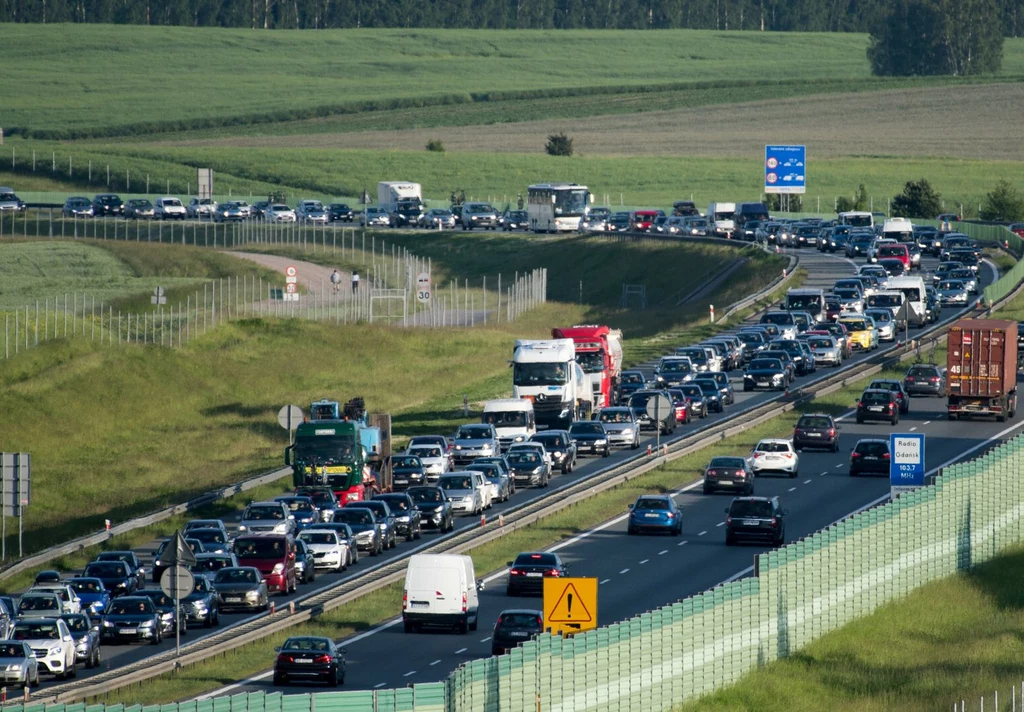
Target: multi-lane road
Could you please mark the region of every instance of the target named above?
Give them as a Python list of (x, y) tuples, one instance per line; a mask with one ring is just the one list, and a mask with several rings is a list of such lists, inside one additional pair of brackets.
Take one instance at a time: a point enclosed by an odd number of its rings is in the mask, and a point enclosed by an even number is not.
[[(600, 623), (606, 625), (711, 587), (749, 567), (757, 548), (725, 548), (721, 525), (728, 498), (702, 495), (688, 490), (677, 495), (684, 514), (684, 536), (678, 539), (625, 537), (622, 521), (609, 522), (598, 530), (559, 545), (561, 556), (573, 564), (573, 574), (600, 578)], [(346, 642), (349, 660), (346, 687), (373, 688), (441, 679), (462, 661), (490, 654), (488, 634), (500, 610), (510, 607), (540, 607), (540, 600), (505, 598), (503, 573), (498, 573), (482, 595), (479, 632), (466, 636), (431, 633), (405, 638), (395, 619)], [(782, 496), (788, 510), (787, 535), (788, 541), (815, 530), (886, 493), (888, 482), (850, 479), (845, 472), (849, 449), (860, 435), (889, 432), (881, 425), (858, 426), (844, 422), (842, 451), (837, 455), (804, 452), (798, 480), (759, 479), (757, 494)], [(952, 429), (941, 418), (943, 400), (915, 399), (900, 427), (939, 436), (928, 449), (928, 465), (934, 467), (1006, 429), (1007, 424), (979, 423)], [(403, 544), (378, 558), (362, 557), (359, 564), (344, 574), (318, 575), (316, 581), (288, 597), (275, 597), (278, 605), (360, 575), (370, 567), (437, 540), (438, 533), (425, 533), (422, 542)], [(803, 250), (800, 264), (809, 271), (806, 286), (830, 288), (834, 281), (856, 271), (852, 262), (843, 258)], [(170, 648), (174, 641), (166, 641), (159, 646), (104, 646), (104, 664), (97, 670), (79, 670), (80, 678), (135, 662)], [(734, 406), (677, 430), (674, 440), (742, 409), (773, 398), (776, 393), (745, 393), (739, 388)], [(628, 450), (604, 459), (582, 461), (573, 473), (556, 477), (551, 488), (571, 483), (635, 454)], [(550, 490), (521, 490), (508, 504), (494, 506), (492, 516), (537, 497), (550, 494)], [(248, 619), (244, 614), (222, 614), (221, 629)], [(136, 551), (149, 567), (158, 541)], [(831, 369), (819, 369), (817, 373), (797, 379), (798, 386), (831, 374)], [(190, 629), (186, 642), (210, 634), (205, 629)], [(267, 678), (244, 684), (243, 690), (269, 685)], [(398, 645), (406, 652), (399, 664), (391, 653)], [(465, 518), (459, 529), (480, 526), (474, 518)], [(986, 264), (985, 284), (994, 280), (994, 271)], [(847, 362), (847, 366), (869, 357), (861, 353)]]

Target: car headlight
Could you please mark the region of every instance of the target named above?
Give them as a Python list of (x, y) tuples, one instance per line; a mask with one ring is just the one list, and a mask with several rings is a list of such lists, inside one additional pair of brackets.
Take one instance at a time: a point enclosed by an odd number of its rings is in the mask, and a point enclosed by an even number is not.
[(169, 611), (166, 612), (162, 613), (161, 614), (161, 619), (167, 621), (169, 621), (173, 619), (173, 612)]
[(107, 628), (113, 628), (115, 624), (112, 622), (108, 620), (103, 620), (102, 623), (102, 627)]
[(460, 445), (455, 445), (454, 449), (457, 450), (461, 450), (462, 448), (462, 446)]
[(62, 652), (62, 650), (60, 646), (55, 646), (57, 647), (52, 647), (48, 649), (48, 655), (56, 655)]
[(525, 439), (525, 437), (521, 435), (515, 437), (514, 442), (523, 442)]
[(250, 591), (246, 593), (246, 599), (249, 600), (257, 600), (259, 596), (259, 592), (257, 591)]
[(239, 532), (244, 532), (248, 530), (246, 525), (242, 524), (239, 524), (238, 528)]
[(387, 530), (387, 524), (384, 522), (380, 522), (379, 524), (378, 522), (378, 527), (382, 532)]
[(155, 625), (155, 621), (151, 620), (147, 620), (139, 624), (138, 628), (151, 628)]
[(206, 603), (202, 601), (198, 601), (191, 604), (192, 610), (196, 613), (201, 615), (206, 613), (208, 611), (208, 607)]
[(628, 437), (633, 435), (633, 433), (632, 429), (628, 428), (627, 429), (623, 429), (620, 433), (623, 437), (624, 436)]
[(564, 418), (569, 416), (570, 412), (570, 408), (566, 407), (567, 408), (563, 408), (559, 415), (560, 418)]
[(597, 439), (599, 440), (595, 440), (595, 445), (603, 445), (607, 443), (607, 439)]
[(560, 458), (561, 457), (563, 453), (559, 451), (556, 451), (552, 453), (552, 456), (556, 458)]
[(284, 563), (277, 563), (273, 568), (271, 574), (280, 574), (284, 572)]

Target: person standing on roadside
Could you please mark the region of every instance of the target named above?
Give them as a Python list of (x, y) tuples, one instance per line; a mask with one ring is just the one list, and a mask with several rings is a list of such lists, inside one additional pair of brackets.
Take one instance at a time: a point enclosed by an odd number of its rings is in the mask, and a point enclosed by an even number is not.
[(360, 277), (357, 271), (353, 271), (351, 279), (351, 287), (352, 293), (356, 293), (359, 287)]

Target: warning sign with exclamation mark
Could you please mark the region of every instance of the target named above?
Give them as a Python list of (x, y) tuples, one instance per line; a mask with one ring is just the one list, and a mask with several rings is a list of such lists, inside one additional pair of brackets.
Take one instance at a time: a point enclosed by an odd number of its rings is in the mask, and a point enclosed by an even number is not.
[(597, 627), (597, 578), (545, 578), (544, 583), (544, 605), (545, 627), (550, 628), (552, 633), (573, 633)]

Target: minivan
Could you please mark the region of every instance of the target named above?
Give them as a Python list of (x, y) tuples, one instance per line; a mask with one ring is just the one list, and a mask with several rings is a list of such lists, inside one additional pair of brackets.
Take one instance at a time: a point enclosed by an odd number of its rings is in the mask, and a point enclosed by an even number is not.
[(411, 633), (425, 627), (452, 627), (462, 634), (477, 630), (479, 614), (479, 603), (478, 590), (483, 587), (482, 582), (476, 582), (473, 561), (470, 556), (453, 554), (416, 554), (409, 558), (403, 592), (402, 615), (405, 633)]
[(286, 594), (295, 591), (297, 583), (297, 573), (295, 565), (295, 543), (292, 535), (262, 535), (241, 536), (235, 539), (232, 550), (238, 561), (239, 566), (251, 566), (259, 569), (270, 593), (276, 591)]

